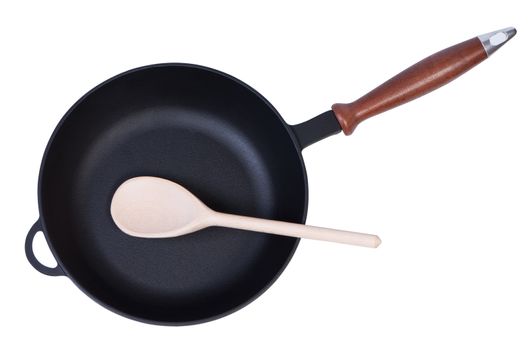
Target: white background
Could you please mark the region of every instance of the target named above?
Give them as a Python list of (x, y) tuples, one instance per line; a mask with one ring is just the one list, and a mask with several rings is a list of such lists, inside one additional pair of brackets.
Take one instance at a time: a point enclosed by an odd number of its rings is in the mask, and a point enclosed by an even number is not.
[[(531, 14), (526, 1), (390, 1), (340, 2), (330, 0), (316, 3), (262, 2), (117, 2), (5, 1), (0, 6), (1, 220), (1, 348), (87, 349), (102, 346), (135, 349), (172, 348), (287, 348), (434, 349), (467, 348), (530, 349), (532, 345), (532, 214)], [(157, 62), (190, 62), (210, 66), (242, 79), (263, 94), (292, 125), (325, 111), (332, 103), (351, 101), (418, 60), (452, 44), (507, 26), (516, 26), (519, 34), (487, 61), (451, 84), (419, 100), (362, 123), (351, 137), (335, 136), (304, 150), (310, 188), (308, 223), (379, 234), (384, 243), (376, 250), (304, 240), (284, 274), (263, 296), (237, 313), (207, 324), (177, 328), (146, 325), (117, 316), (94, 303), (65, 278), (40, 275), (27, 262), (23, 252), (24, 236), (37, 217), (37, 179), (41, 156), (50, 135), (62, 115), (84, 92), (111, 76), (134, 67)], [(51, 262), (41, 236), (35, 247), (44, 261)]]

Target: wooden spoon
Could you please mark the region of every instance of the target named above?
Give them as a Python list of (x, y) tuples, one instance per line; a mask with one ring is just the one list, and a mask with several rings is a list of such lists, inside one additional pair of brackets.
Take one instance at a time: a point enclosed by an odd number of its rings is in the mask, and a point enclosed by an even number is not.
[(110, 209), (113, 220), (122, 231), (132, 236), (147, 238), (163, 238), (181, 236), (211, 226), (217, 226), (296, 237), (335, 242), (375, 248), (381, 243), (380, 237), (373, 235), (311, 226), (271, 220), (228, 214), (217, 212), (209, 208), (185, 188), (174, 182), (156, 177), (143, 176), (130, 179), (121, 184), (113, 196)]

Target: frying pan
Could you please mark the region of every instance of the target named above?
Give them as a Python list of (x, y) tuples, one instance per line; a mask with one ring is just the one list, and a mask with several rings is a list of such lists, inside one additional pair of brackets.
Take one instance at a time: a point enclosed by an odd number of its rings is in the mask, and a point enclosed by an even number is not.
[[(213, 209), (225, 212), (293, 222), (304, 223), (307, 209), (307, 181), (301, 150), (311, 144), (341, 131), (349, 135), (360, 121), (417, 97), (448, 82), (486, 58), (491, 51), (482, 39), (476, 37), (429, 57), (396, 76), (354, 103), (333, 105), (333, 109), (299, 125), (288, 125), (268, 101), (245, 83), (220, 71), (195, 65), (171, 63), (146, 66), (117, 75), (94, 88), (73, 105), (56, 127), (44, 152), (38, 182), (39, 218), (27, 234), (25, 249), (28, 260), (41, 273), (52, 276), (67, 276), (87, 295), (110, 310), (135, 320), (156, 324), (183, 325), (204, 322), (227, 315), (254, 300), (276, 280), (293, 255), (299, 239), (213, 227), (183, 237), (164, 239), (141, 239), (124, 234), (114, 225), (108, 208), (115, 189), (128, 178), (146, 175), (161, 177), (182, 184)], [(56, 267), (45, 267), (36, 259), (32, 250), (32, 240), (39, 230), (43, 232), (57, 263)], [(509, 39), (516, 32), (505, 31)]]

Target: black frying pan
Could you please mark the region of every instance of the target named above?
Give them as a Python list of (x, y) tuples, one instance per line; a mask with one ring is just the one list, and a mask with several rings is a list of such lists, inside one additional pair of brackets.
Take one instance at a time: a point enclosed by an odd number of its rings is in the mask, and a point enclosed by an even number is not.
[[(424, 60), (351, 105), (334, 105), (333, 109), (299, 125), (289, 126), (267, 100), (244, 83), (226, 74), (204, 67), (187, 64), (160, 64), (134, 69), (109, 79), (86, 94), (67, 112), (52, 135), (43, 157), (38, 186), (40, 217), (30, 230), (26, 242), (26, 253), (30, 263), (40, 272), (53, 276), (66, 275), (85, 293), (104, 306), (126, 317), (150, 323), (172, 325), (192, 324), (219, 318), (248, 304), (268, 288), (285, 268), (296, 248), (299, 239), (213, 227), (182, 237), (166, 239), (140, 239), (123, 234), (113, 223), (109, 208), (114, 191), (124, 181), (132, 177), (148, 175), (169, 179), (183, 185), (213, 209), (224, 212), (304, 223), (307, 209), (307, 182), (301, 150), (310, 144), (340, 131), (351, 132), (359, 121), (418, 96), (445, 83), (487, 57), (481, 42), (474, 38)], [(42, 230), (59, 265), (51, 269), (39, 263), (32, 252), (33, 236)]]

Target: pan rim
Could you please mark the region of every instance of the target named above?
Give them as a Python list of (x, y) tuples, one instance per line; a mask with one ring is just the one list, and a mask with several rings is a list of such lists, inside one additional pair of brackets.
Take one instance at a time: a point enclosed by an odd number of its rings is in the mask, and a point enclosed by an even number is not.
[(38, 201), (39, 221), (48, 246), (54, 257), (58, 266), (76, 287), (99, 305), (123, 317), (136, 321), (154, 325), (167, 326), (185, 326), (209, 322), (229, 315), (243, 308), (253, 302), (274, 284), (289, 264), (300, 242), (300, 238), (294, 238), (294, 244), (284, 263), (271, 280), (247, 300), (225, 311), (210, 316), (188, 321), (162, 321), (136, 316), (118, 309), (94, 295), (84, 287), (70, 274), (50, 240), (43, 212), (42, 194), (43, 180), (43, 172), (49, 152), (57, 135), (65, 122), (76, 108), (88, 97), (101, 88), (117, 79), (135, 72), (151, 69), (169, 67), (177, 67), (198, 69), (221, 76), (238, 84), (256, 96), (273, 112), (288, 134), (296, 151), (302, 172), (304, 187), (304, 204), (300, 222), (305, 224), (308, 210), (308, 178), (302, 153), (302, 149), (292, 128), (269, 101), (257, 91), (247, 84), (231, 75), (221, 71), (205, 66), (189, 63), (181, 63), (169, 62), (146, 65), (127, 70), (112, 77), (98, 84), (83, 95), (70, 107), (57, 124), (48, 141), (41, 160), (38, 179)]

